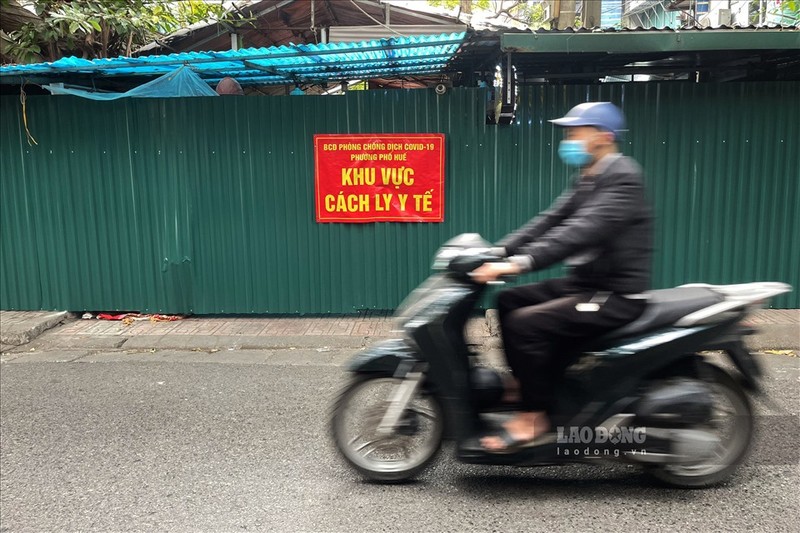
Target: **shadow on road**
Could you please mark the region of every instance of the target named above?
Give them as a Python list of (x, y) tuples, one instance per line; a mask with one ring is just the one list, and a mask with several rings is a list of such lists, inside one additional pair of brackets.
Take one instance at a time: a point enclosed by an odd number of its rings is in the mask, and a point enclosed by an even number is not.
[[(561, 500), (578, 496), (582, 499), (595, 500), (616, 500), (654, 502), (683, 501), (690, 497), (693, 491), (689, 490), (671, 488), (658, 481), (639, 468), (622, 465), (605, 465), (596, 469), (589, 466), (572, 465), (563, 467), (549, 468), (545, 471), (533, 468), (517, 470), (510, 474), (496, 474), (482, 475), (478, 473), (464, 475), (457, 481), (457, 485), (469, 494), (491, 500), (503, 500), (514, 497)], [(739, 476), (735, 475), (731, 480), (717, 487), (724, 487), (736, 483)]]

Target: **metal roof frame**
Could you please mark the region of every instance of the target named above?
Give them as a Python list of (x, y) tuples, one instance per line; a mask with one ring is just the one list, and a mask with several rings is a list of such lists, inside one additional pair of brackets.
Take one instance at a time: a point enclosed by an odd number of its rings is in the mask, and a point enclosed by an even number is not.
[[(227, 49), (230, 43), (228, 36), (233, 32), (243, 37), (250, 47), (278, 46), (293, 43), (315, 43), (324, 41), (321, 34), (323, 28), (370, 25), (377, 20), (393, 27), (407, 25), (430, 24), (448, 26), (459, 23), (458, 19), (451, 16), (420, 12), (385, 3), (381, 0), (359, 0), (355, 2), (340, 0), (258, 0), (243, 4), (237, 3), (239, 14), (252, 21), (245, 24), (235, 22), (231, 25), (221, 25), (214, 23), (201, 23), (177, 31), (137, 50), (134, 55), (157, 53), (161, 50), (169, 50), (175, 52), (188, 51), (221, 50)], [(429, 34), (449, 33), (458, 31), (443, 27)], [(400, 29), (388, 31), (395, 35), (398, 30), (403, 37), (408, 35)], [(389, 11), (392, 15), (391, 22), (385, 17)], [(351, 41), (367, 40), (372, 37), (363, 37)]]
[(785, 29), (738, 29), (703, 31), (648, 31), (586, 32), (542, 32), (505, 34), (501, 35), (501, 47), (504, 52), (549, 53), (578, 53), (601, 52), (608, 53), (687, 52), (694, 51), (800, 49), (800, 30), (787, 28)]
[(519, 83), (595, 83), (607, 76), (630, 76), (644, 74), (664, 79), (686, 79), (723, 82), (736, 80), (771, 81), (800, 79), (800, 27), (749, 27), (745, 28), (696, 29), (578, 30), (540, 30), (524, 33), (505, 33), (500, 36), (500, 50), (511, 57)]

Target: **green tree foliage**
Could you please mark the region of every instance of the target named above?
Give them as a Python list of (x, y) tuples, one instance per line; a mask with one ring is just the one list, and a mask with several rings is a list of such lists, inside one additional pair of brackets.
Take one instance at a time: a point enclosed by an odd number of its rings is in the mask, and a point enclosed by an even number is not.
[(750, 0), (750, 23), (756, 25), (763, 23), (772, 24), (778, 24), (786, 26), (794, 26), (800, 24), (800, 0), (782, 0), (778, 3), (774, 5), (770, 4), (770, 8), (765, 10), (761, 0)]
[[(42, 61), (54, 61), (62, 57), (74, 55), (88, 59), (129, 55), (138, 47), (179, 29), (201, 21), (226, 21), (230, 16), (221, 3), (209, 3), (199, 0), (172, 2), (159, 0), (0, 0), (0, 8), (2, 12), (3, 56), (19, 63)], [(32, 16), (25, 17), (25, 12)]]
[(522, 0), (518, 1), (500, 0), (428, 0), (429, 4), (435, 7), (441, 7), (451, 10), (459, 8), (461, 12), (468, 14), (478, 10), (493, 13), (495, 19), (502, 15), (533, 28), (541, 27), (545, 21), (546, 13), (546, 2), (539, 0)]
[(474, 6), (477, 9), (490, 10), (490, 0), (429, 0), (429, 4), (435, 7), (443, 7), (450, 10), (460, 7), (467, 13), (471, 13)]
[(800, 24), (800, 0), (783, 0), (777, 7), (772, 10), (771, 14), (775, 20), (776, 23), (781, 25), (792, 26)]

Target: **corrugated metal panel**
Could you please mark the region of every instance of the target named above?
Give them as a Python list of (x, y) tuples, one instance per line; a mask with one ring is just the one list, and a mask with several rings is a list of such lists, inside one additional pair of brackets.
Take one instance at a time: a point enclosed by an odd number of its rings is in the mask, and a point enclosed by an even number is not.
[(737, 28), (681, 29), (619, 30), (613, 29), (597, 31), (585, 29), (581, 30), (537, 30), (531, 33), (506, 33), (501, 36), (501, 47), (504, 52), (557, 53), (577, 54), (595, 52), (611, 54), (620, 53), (636, 53), (659, 52), (666, 53), (678, 51), (687, 53), (692, 52), (730, 50), (796, 50), (800, 44), (800, 32), (797, 27), (778, 27), (776, 28)]
[(103, 58), (90, 60), (74, 57), (65, 57), (54, 62), (25, 65), (12, 65), (0, 67), (0, 79), (17, 81), (20, 76), (43, 76), (64, 81), (77, 74), (93, 74), (99, 76), (149, 76), (166, 74), (183, 65), (187, 65), (209, 83), (215, 83), (227, 76), (235, 77), (241, 85), (287, 84), (312, 81), (345, 80), (352, 78), (409, 75), (440, 72), (456, 52), (466, 36), (464, 32), (434, 35), (418, 35), (349, 43), (304, 44), (221, 51), (193, 52), (134, 57)]
[(38, 309), (42, 307), (42, 292), (40, 282), (39, 257), (33, 240), (37, 234), (37, 230), (32, 212), (31, 198), (29, 182), (26, 178), (29, 174), (25, 166), (26, 158), (21, 154), (23, 137), (20, 127), (21, 122), (19, 109), (11, 106), (3, 105), (3, 117), (0, 123), (0, 309), (17, 308)]
[[(248, 313), (352, 312), (361, 308), (391, 309), (427, 274), (432, 253), (447, 237), (474, 230), (494, 241), (551, 203), (568, 183), (568, 172), (553, 153), (561, 134), (545, 121), (588, 99), (607, 99), (623, 105), (632, 129), (624, 148), (643, 164), (658, 217), (655, 286), (661, 287), (690, 282), (728, 283), (761, 280), (800, 282), (800, 230), (796, 214), (800, 196), (800, 110), (796, 104), (800, 83), (700, 85), (676, 83), (530, 87), (521, 91), (517, 123), (503, 127), (485, 125), (486, 92), (458, 88), (438, 97), (431, 91), (360, 91), (340, 97), (286, 97), (141, 100), (95, 102), (65, 97), (29, 97), (28, 121), (39, 146), (28, 146), (20, 129), (18, 98), (0, 98), (0, 173), (2, 177), (0, 307), (7, 309), (131, 310), (147, 312)], [(443, 224), (316, 224), (314, 214), (313, 133), (389, 133), (440, 132), (446, 134), (446, 206)], [(777, 307), (799, 307), (797, 291), (774, 302)], [(525, 280), (557, 274), (555, 268)]]
[(429, 35), (447, 33), (466, 33), (468, 26), (461, 24), (431, 24), (409, 25), (394, 25), (389, 26), (383, 25), (367, 26), (363, 25), (351, 26), (331, 26), (328, 30), (328, 42), (355, 42), (368, 40), (395, 38), (399, 35), (405, 36), (416, 35)]

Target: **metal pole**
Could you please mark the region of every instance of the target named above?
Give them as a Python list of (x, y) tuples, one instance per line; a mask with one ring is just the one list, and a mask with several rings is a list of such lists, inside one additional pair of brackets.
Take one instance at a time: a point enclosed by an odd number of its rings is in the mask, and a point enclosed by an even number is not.
[(315, 0), (311, 0), (311, 14), (310, 12), (311, 18), (311, 29), (314, 34), (314, 35), (316, 39), (316, 35), (315, 14)]
[(507, 70), (506, 87), (507, 87), (506, 102), (504, 103), (511, 104), (512, 102), (512, 94), (513, 90), (512, 81), (512, 54), (509, 52), (507, 56)]

